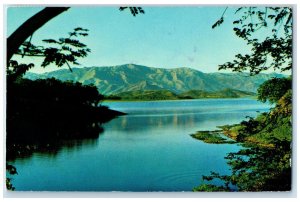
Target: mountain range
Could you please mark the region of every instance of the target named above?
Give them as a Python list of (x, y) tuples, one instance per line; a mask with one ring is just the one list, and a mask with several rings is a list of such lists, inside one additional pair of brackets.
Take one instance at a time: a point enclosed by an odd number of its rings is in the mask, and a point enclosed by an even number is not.
[(259, 74), (254, 76), (250, 76), (246, 73), (206, 73), (190, 68), (184, 67), (171, 69), (157, 68), (131, 64), (124, 65), (114, 66), (95, 67), (73, 68), (72, 72), (66, 69), (58, 70), (41, 74), (31, 73), (26, 73), (25, 78), (34, 80), (37, 79), (44, 79), (53, 77), (63, 81), (76, 81), (86, 84), (94, 84), (98, 89), (101, 94), (108, 95), (112, 95), (130, 91), (166, 90), (177, 94), (181, 94), (186, 92), (195, 90), (197, 91), (214, 92), (226, 89), (230, 89), (255, 93), (260, 84), (273, 77), (283, 77), (283, 75), (275, 73), (269, 74)]

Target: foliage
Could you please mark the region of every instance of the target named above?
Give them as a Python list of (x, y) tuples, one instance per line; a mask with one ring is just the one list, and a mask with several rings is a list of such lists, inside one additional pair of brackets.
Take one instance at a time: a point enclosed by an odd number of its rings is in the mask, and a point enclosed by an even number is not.
[(280, 98), (290, 89), (292, 88), (292, 83), (291, 78), (272, 78), (272, 79), (265, 81), (258, 89), (258, 100), (263, 101), (261, 102), (266, 102), (267, 100), (271, 103), (277, 103)]
[[(66, 38), (61, 38), (57, 40), (51, 39), (44, 39), (43, 42), (52, 46), (37, 46), (31, 43), (31, 39), (30, 39), (22, 44), (16, 54), (18, 55), (32, 57), (44, 57), (41, 67), (45, 67), (53, 63), (58, 67), (62, 67), (63, 65), (67, 65), (72, 72), (69, 62), (70, 63), (75, 65), (79, 65), (76, 59), (86, 57), (88, 52), (90, 52), (90, 49), (86, 47), (87, 46), (79, 41), (80, 40), (75, 39), (81, 36), (84, 37), (88, 35), (88, 30), (78, 27), (73, 30), (73, 31), (68, 33), (69, 36)], [(26, 64), (18, 64), (18, 62), (14, 60), (10, 60), (7, 69), (7, 73), (8, 77), (10, 77), (14, 80), (21, 77), (30, 69), (34, 67), (34, 63)]]
[[(53, 39), (44, 39), (45, 46), (37, 46), (31, 43), (33, 33), (51, 19), (69, 8), (50, 7), (45, 9), (30, 18), (23, 24), (8, 38), (7, 75), (7, 159), (13, 159), (20, 155), (27, 155), (41, 148), (50, 149), (48, 144), (58, 145), (56, 143), (66, 139), (99, 137), (99, 133), (103, 131), (101, 124), (108, 121), (117, 116), (124, 114), (110, 109), (104, 106), (98, 106), (99, 102), (105, 97), (98, 92), (97, 88), (91, 85), (85, 86), (79, 83), (67, 82), (64, 83), (55, 79), (40, 80), (32, 81), (22, 78), (25, 73), (30, 69), (34, 67), (34, 63), (23, 64), (11, 59), (13, 54), (29, 57), (43, 57), (42, 67), (46, 67), (51, 64), (61, 67), (66, 64), (72, 73), (70, 64), (79, 65), (76, 59), (86, 57), (90, 50), (86, 45), (78, 40), (78, 37), (83, 37), (88, 36), (88, 30), (83, 28), (79, 27), (68, 33), (69, 36), (65, 38)], [(145, 12), (141, 7), (129, 7), (133, 16)], [(9, 190), (15, 189), (11, 183), (11, 178), (6, 178), (6, 185)], [(11, 175), (13, 171), (13, 165), (8, 165), (7, 168)], [(120, 8), (123, 11), (126, 7)], [(29, 41), (25, 41), (28, 36)]]
[(231, 144), (235, 143), (235, 141), (229, 140), (221, 136), (221, 131), (198, 131), (197, 133), (190, 135), (194, 138), (202, 141), (206, 143), (215, 144)]
[[(214, 191), (219, 190), (224, 190), (233, 191), (230, 187), (230, 185), (236, 186), (239, 191), (287, 191), (291, 190), (291, 150), (292, 128), (291, 122), (292, 110), (292, 101), (291, 78), (273, 78), (261, 85), (258, 90), (258, 99), (263, 102), (267, 101), (277, 105), (268, 113), (262, 113), (256, 118), (248, 117), (248, 121), (243, 121), (238, 125), (223, 127), (225, 134), (242, 143), (246, 148), (236, 152), (229, 153), (226, 158), (229, 165), (232, 171), (232, 175), (222, 175), (212, 172), (210, 176), (203, 176), (203, 180), (208, 182), (214, 179), (219, 179), (223, 181), (226, 186), (218, 186), (212, 185)], [(264, 70), (272, 68), (284, 71), (292, 69), (292, 9), (288, 7), (267, 7), (263, 10), (255, 7), (238, 8), (236, 13), (244, 11), (237, 21), (232, 22), (237, 25), (234, 29), (236, 35), (247, 41), (247, 44), (251, 46), (251, 54), (242, 55), (238, 54), (233, 62), (228, 62), (219, 66), (219, 69), (230, 69), (234, 71), (242, 71), (249, 70), (252, 75), (257, 74)], [(264, 29), (267, 35), (263, 40), (255, 39), (255, 33), (258, 34)], [(194, 191), (201, 191), (212, 190), (209, 185), (196, 187)], [(223, 21), (224, 12), (220, 21), (213, 25), (213, 28), (220, 25)], [(268, 25), (272, 25), (272, 29), (268, 31)], [(283, 30), (280, 29), (283, 24)]]
[[(232, 137), (243, 144), (245, 148), (237, 152), (229, 153), (226, 158), (229, 165), (232, 171), (231, 175), (222, 175), (213, 172), (208, 176), (203, 176), (204, 181), (208, 182), (214, 179), (219, 179), (223, 181), (226, 187), (213, 185), (215, 191), (220, 189), (220, 191), (224, 190), (233, 191), (230, 186), (232, 185), (237, 187), (239, 191), (289, 191), (291, 188), (291, 166), (290, 162), (291, 156), (291, 144), (292, 134), (291, 117), (292, 111), (291, 98), (292, 98), (290, 89), (285, 95), (280, 98), (275, 107), (268, 113), (262, 113), (256, 118), (248, 117), (248, 121), (243, 121), (238, 125), (221, 127), (227, 132), (223, 133), (231, 137)], [(200, 191), (211, 190), (211, 187), (202, 186), (195, 188), (195, 191)]]
[[(17, 171), (16, 167), (12, 165), (8, 164), (6, 164), (6, 170), (10, 175), (14, 175), (18, 174)], [(6, 186), (7, 190), (9, 190), (14, 191), (15, 189), (16, 188), (12, 185), (11, 180), (12, 182), (12, 178), (6, 178)]]
[[(36, 138), (36, 133), (41, 134), (41, 130), (47, 131), (43, 133), (48, 133), (47, 129), (51, 130), (53, 126), (49, 128), (45, 127), (48, 122), (53, 123), (54, 119), (62, 121), (67, 116), (58, 116), (69, 110), (64, 108), (64, 104), (59, 105), (60, 102), (56, 102), (59, 97), (48, 98), (52, 94), (47, 94), (50, 88), (42, 90), (43, 85), (23, 81), (22, 76), (30, 69), (34, 67), (34, 63), (22, 64), (15, 60), (10, 60), (13, 54), (32, 57), (44, 57), (41, 67), (45, 67), (53, 63), (59, 67), (67, 64), (71, 71), (70, 63), (78, 65), (77, 58), (86, 57), (89, 50), (86, 45), (75, 39), (79, 36), (87, 36), (87, 30), (79, 27), (70, 32), (68, 38), (60, 38), (59, 40), (49, 39), (43, 40), (44, 43), (50, 44), (53, 46), (36, 46), (31, 43), (33, 33), (51, 19), (68, 9), (64, 7), (50, 7), (44, 9), (30, 18), (19, 27), (7, 40), (7, 93), (7, 158), (22, 153), (20, 150), (11, 155), (17, 140), (26, 140), (27, 143)], [(86, 104), (96, 104), (99, 98), (97, 89), (96, 91), (97, 95), (92, 93), (88, 99)], [(11, 183), (12, 179), (7, 177), (6, 180), (7, 189), (11, 191), (15, 189)], [(10, 174), (16, 169), (11, 165), (6, 165)], [(29, 35), (29, 41), (25, 41)], [(87, 89), (83, 91), (89, 93)], [(44, 137), (38, 139), (42, 141)], [(96, 99), (90, 100), (91, 97)], [(27, 147), (22, 145), (21, 148)], [(41, 92), (45, 93), (43, 96)], [(25, 130), (29, 128), (31, 130)]]
[[(229, 153), (226, 158), (232, 170), (232, 175), (221, 175), (217, 173), (212, 172), (210, 176), (203, 176), (203, 180), (207, 181), (211, 181), (213, 179), (219, 179), (225, 182), (225, 190), (232, 191), (230, 185), (237, 186), (239, 191), (289, 191), (291, 188), (291, 172), (290, 157), (291, 159), (290, 141), (281, 141), (274, 139), (273, 143), (277, 149), (271, 148), (267, 148), (251, 147), (247, 149), (240, 150), (239, 152), (233, 153)], [(215, 190), (224, 190), (224, 187), (214, 186)], [(199, 192), (199, 188), (195, 190)]]
[(14, 82), (7, 86), (7, 158), (9, 159), (18, 156), (26, 155), (37, 149), (42, 148), (34, 145), (46, 145), (64, 140), (90, 138), (97, 138), (104, 129), (100, 126), (106, 122), (117, 116), (122, 115), (122, 113), (111, 110), (100, 104), (104, 97), (98, 92), (97, 88), (91, 85), (87, 86), (77, 82), (64, 82), (51, 78), (53, 79), (39, 80), (33, 81), (25, 79), (19, 79), (18, 82)]
[(84, 85), (78, 82), (70, 82), (72, 81), (65, 82), (52, 78), (48, 79), (40, 79), (33, 81), (26, 79), (21, 79), (17, 82), (11, 83), (8, 87), (8, 91), (7, 98), (9, 102), (7, 103), (12, 103), (17, 100), (20, 101), (25, 102), (28, 100), (36, 100), (36, 102), (42, 101), (49, 102), (55, 102), (61, 104), (96, 106), (103, 100), (104, 96), (100, 94), (95, 86), (91, 85)]
[(128, 9), (129, 9), (131, 13), (134, 17), (139, 14), (144, 14), (145, 12), (143, 8), (141, 7), (120, 7), (119, 10), (122, 11)]
[[(20, 64), (16, 61), (11, 61), (11, 56), (14, 54), (23, 56), (36, 57), (43, 57), (44, 59), (41, 65), (43, 68), (53, 63), (58, 67), (62, 67), (63, 65), (67, 65), (70, 71), (72, 71), (70, 64), (79, 65), (76, 59), (86, 57), (90, 49), (83, 43), (76, 38), (88, 36), (88, 30), (80, 27), (75, 28), (74, 30), (68, 33), (69, 36), (65, 38), (59, 38), (58, 40), (52, 39), (44, 39), (43, 42), (51, 46), (37, 46), (31, 43), (31, 40), (35, 30), (57, 15), (70, 8), (66, 7), (49, 7), (34, 15), (22, 25), (26, 24), (24, 28), (25, 30), (27, 26), (26, 35), (30, 36), (28, 41), (21, 42), (20, 47), (12, 47), (8, 46), (8, 50), (13, 49), (14, 51), (10, 51), (7, 63), (7, 71), (8, 75), (12, 75), (15, 79), (24, 75), (26, 71), (34, 67), (34, 64)], [(120, 7), (119, 10), (121, 11), (129, 9), (132, 15), (135, 16), (139, 14), (144, 14), (145, 12), (142, 7)], [(18, 35), (22, 35), (22, 32), (18, 30), (18, 33), (13, 33), (13, 36), (9, 36), (9, 45), (10, 45), (12, 38)], [(36, 26), (31, 33), (27, 33), (29, 26), (34, 24)], [(28, 37), (25, 35), (24, 41)], [(36, 20), (43, 17), (43, 19)], [(17, 50), (15, 53), (15, 48)]]
[(224, 21), (224, 15), (226, 12), (228, 8), (227, 6), (225, 9), (226, 10), (224, 10), (222, 15), (219, 20), (216, 21), (212, 26), (213, 29), (216, 28), (216, 27), (221, 25)]
[[(57, 147), (56, 143), (66, 139), (98, 137), (99, 133), (103, 131), (101, 124), (123, 113), (111, 110), (103, 106), (98, 106), (99, 102), (105, 97), (99, 93), (96, 87), (91, 85), (85, 86), (78, 82), (62, 82), (53, 78), (50, 79), (31, 81), (21, 77), (30, 69), (34, 67), (34, 63), (22, 64), (15, 60), (11, 60), (12, 54), (31, 57), (43, 57), (42, 67), (46, 67), (52, 63), (59, 67), (67, 65), (72, 72), (70, 64), (79, 65), (76, 59), (86, 57), (90, 49), (76, 38), (80, 37), (84, 37), (88, 35), (88, 30), (80, 27), (74, 29), (67, 38), (59, 38), (58, 40), (46, 39), (42, 41), (49, 46), (37, 46), (31, 43), (32, 36), (34, 32), (45, 23), (68, 8), (46, 8), (29, 19), (8, 38), (7, 85), (7, 159), (13, 159), (20, 155), (27, 155), (42, 148), (50, 149), (49, 144), (55, 145)], [(129, 7), (133, 16), (145, 12), (141, 7)], [(8, 190), (14, 190), (15, 188), (11, 183), (12, 178), (6, 177), (6, 185)], [(7, 170), (11, 175), (16, 174), (16, 168), (11, 165), (7, 165)], [(15, 39), (19, 39), (18, 43), (14, 43)], [(22, 41), (29, 37), (29, 41)], [(22, 29), (27, 32), (22, 34)], [(124, 10), (126, 6), (119, 9)]]
[(274, 147), (271, 140), (275, 138), (281, 141), (286, 140), (291, 142), (292, 136), (292, 127), (291, 123), (292, 107), (292, 97), (291, 90), (289, 90), (280, 98), (274, 108), (272, 108), (270, 112), (260, 113), (256, 118), (250, 117), (246, 117), (249, 119), (243, 121), (238, 125), (223, 127), (227, 136), (232, 137), (236, 140), (242, 142), (252, 143), (256, 145), (266, 146), (270, 147)]
[(199, 186), (194, 188), (193, 191), (196, 192), (196, 191), (199, 192), (224, 192), (229, 191), (226, 187), (222, 186), (218, 186), (210, 184), (203, 184)]
[[(255, 7), (242, 7), (236, 10), (236, 14), (240, 14), (237, 20), (232, 23), (236, 25), (233, 29), (236, 35), (246, 41), (249, 46), (251, 46), (251, 53), (243, 55), (239, 54), (235, 55), (236, 59), (231, 62), (228, 62), (219, 66), (219, 69), (229, 69), (240, 72), (247, 70), (249, 70), (252, 75), (257, 74), (264, 70), (271, 69), (285, 71), (292, 69), (292, 25), (293, 21), (292, 16), (292, 7), (267, 7), (263, 8)], [(214, 28), (222, 24), (224, 20), (223, 16), (212, 26)], [(267, 33), (267, 36), (262, 40), (259, 39), (258, 35), (262, 35)]]

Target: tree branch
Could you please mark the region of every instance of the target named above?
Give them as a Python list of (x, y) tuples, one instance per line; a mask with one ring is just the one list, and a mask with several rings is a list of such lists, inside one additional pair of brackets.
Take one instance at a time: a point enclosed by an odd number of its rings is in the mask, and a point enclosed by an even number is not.
[(25, 56), (32, 57), (45, 57), (45, 55), (41, 54), (40, 55), (36, 54), (36, 55), (29, 54), (25, 54), (21, 53), (23, 54), (19, 53), (15, 53), (15, 55), (19, 55), (23, 57)]
[(9, 64), (9, 60), (10, 60), (14, 53), (16, 53), (18, 49), (25, 40), (37, 30), (45, 24), (50, 20), (63, 12), (69, 9), (69, 7), (47, 7), (41, 11), (30, 18), (25, 22), (13, 33), (7, 38), (7, 65)]

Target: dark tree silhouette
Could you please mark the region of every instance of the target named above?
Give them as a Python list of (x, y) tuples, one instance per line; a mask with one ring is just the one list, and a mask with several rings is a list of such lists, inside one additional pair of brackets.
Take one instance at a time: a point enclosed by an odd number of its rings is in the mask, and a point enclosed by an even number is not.
[[(225, 158), (232, 171), (231, 175), (222, 175), (213, 171), (210, 176), (203, 176), (202, 179), (205, 183), (195, 188), (194, 191), (285, 191), (291, 190), (291, 176), (292, 170), (290, 162), (291, 156), (291, 145), (292, 133), (291, 118), (292, 112), (291, 97), (291, 78), (273, 78), (260, 86), (258, 90), (258, 99), (263, 102), (267, 100), (276, 105), (270, 112), (261, 114), (256, 118), (249, 117), (249, 120), (243, 121), (236, 126), (231, 126), (223, 133), (234, 133), (234, 138), (246, 147), (238, 152), (229, 153)], [(266, 70), (271, 69), (283, 71), (287, 71), (292, 69), (292, 8), (288, 7), (268, 7), (264, 8), (250, 7), (240, 7), (235, 12), (242, 14), (232, 23), (237, 26), (233, 28), (236, 35), (246, 41), (251, 48), (251, 54), (237, 54), (235, 60), (226, 63), (219, 66), (219, 69), (228, 69), (239, 72), (249, 71), (251, 76)], [(224, 21), (224, 15), (228, 8), (226, 8), (221, 17), (211, 28), (215, 28), (221, 25)], [(220, 186), (206, 183), (216, 179), (221, 180), (224, 184)], [(267, 36), (262, 39), (255, 34), (261, 34), (260, 31), (264, 31)]]
[[(87, 36), (87, 30), (80, 27), (76, 28), (70, 33), (68, 38), (62, 38), (58, 40), (50, 39), (46, 39), (42, 41), (52, 45), (60, 46), (58, 47), (49, 47), (47, 48), (33, 45), (30, 40), (27, 42), (24, 41), (29, 37), (31, 38), (35, 31), (41, 27), (50, 20), (65, 11), (71, 7), (47, 7), (36, 14), (23, 23), (18, 29), (7, 38), (7, 64), (8, 74), (15, 74), (12, 77), (16, 79), (21, 76), (27, 71), (35, 65), (31, 63), (29, 64), (20, 64), (16, 61), (11, 61), (12, 55), (17, 54), (22, 55), (22, 57), (26, 56), (35, 57), (44, 57), (44, 61), (40, 66), (45, 67), (54, 62), (56, 66), (60, 67), (66, 64), (69, 68), (71, 72), (72, 70), (69, 63), (74, 63), (72, 64), (78, 65), (77, 58), (82, 57), (86, 57), (88, 52), (91, 50), (85, 47), (87, 46), (78, 40), (73, 39), (74, 37), (83, 36)], [(141, 7), (120, 7), (119, 10), (122, 11), (128, 8), (133, 16), (135, 16), (140, 13), (146, 13)]]
[(9, 64), (9, 62), (11, 58), (17, 51), (24, 41), (29, 37), (37, 30), (50, 20), (65, 11), (69, 9), (69, 7), (46, 7), (41, 11), (36, 14), (23, 23), (17, 30), (8, 37), (7, 42), (7, 67)]
[[(70, 71), (72, 71), (71, 67), (69, 63), (76, 65), (80, 65), (79, 64), (76, 59), (86, 57), (90, 50), (87, 46), (75, 38), (88, 36), (88, 30), (79, 27), (70, 32), (68, 38), (59, 38), (58, 40), (50, 39), (44, 39), (43, 42), (51, 45), (46, 47), (42, 46), (37, 46), (33, 45), (30, 41), (23, 43), (15, 54), (30, 57), (43, 57), (44, 59), (41, 65), (43, 68), (53, 63), (58, 67), (60, 67), (66, 64), (69, 68)], [(10, 59), (9, 64), (7, 69), (7, 73), (11, 80), (15, 80), (23, 76), (30, 68), (34, 67), (34, 64), (30, 63), (31, 64), (20, 64), (16, 61)]]
[[(292, 70), (292, 34), (293, 16), (291, 7), (267, 7), (263, 8), (255, 7), (241, 7), (236, 10), (235, 14), (239, 15), (237, 20), (233, 21), (234, 27), (233, 29), (236, 35), (247, 42), (247, 43), (251, 48), (251, 53), (243, 55), (238, 53), (235, 57), (236, 59), (230, 62), (226, 62), (225, 64), (219, 65), (219, 70), (224, 69), (230, 69), (234, 71), (240, 72), (248, 70), (251, 75), (257, 74), (264, 70), (271, 69), (283, 71)], [(211, 27), (214, 28), (221, 25), (224, 21), (224, 13), (226, 12), (227, 8), (226, 8), (220, 19)], [(258, 35), (267, 33), (267, 35), (264, 39), (260, 40)]]
[[(50, 46), (44, 47), (32, 45), (30, 40), (27, 42), (24, 41), (33, 34), (37, 30), (54, 17), (69, 9), (69, 7), (47, 7), (30, 18), (21, 25), (12, 35), (7, 38), (7, 115), (6, 124), (7, 128), (6, 149), (6, 156), (7, 160), (17, 158), (15, 157), (29, 155), (35, 152), (45, 151), (50, 152), (59, 150), (62, 141), (87, 138), (90, 139), (97, 138), (103, 129), (100, 125), (122, 114), (99, 104), (104, 97), (98, 91), (96, 87), (92, 86), (85, 86), (79, 83), (63, 82), (53, 79), (33, 81), (27, 80), (22, 78), (26, 71), (33, 67), (34, 63), (24, 64), (19, 64), (19, 62), (11, 59), (14, 54), (19, 54), (23, 56), (36, 57), (45, 57), (41, 65), (45, 67), (52, 63), (59, 67), (67, 64), (71, 71), (71, 68), (68, 62), (77, 65), (77, 58), (86, 57), (89, 50), (85, 45), (75, 38), (81, 36), (87, 36), (87, 30), (79, 27), (70, 32), (68, 38), (61, 38), (57, 40), (51, 39), (42, 40)], [(17, 174), (15, 166), (7, 164), (6, 167), (7, 172), (11, 175)], [(11, 178), (6, 177), (6, 185), (8, 190), (14, 190), (15, 188), (11, 182)]]
[(125, 11), (123, 10), (129, 9), (131, 13), (134, 17), (139, 14), (144, 14), (145, 12), (142, 7), (120, 7), (119, 10), (121, 11)]

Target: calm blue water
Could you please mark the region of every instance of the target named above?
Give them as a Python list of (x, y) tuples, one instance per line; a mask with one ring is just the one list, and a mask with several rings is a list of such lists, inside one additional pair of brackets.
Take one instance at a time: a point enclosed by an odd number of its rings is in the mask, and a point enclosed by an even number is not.
[(105, 132), (96, 140), (83, 141), (70, 147), (67, 146), (54, 155), (49, 155), (45, 153), (37, 153), (28, 158), (14, 160), (12, 164), (16, 166), (19, 174), (13, 177), (13, 184), (17, 190), (78, 191), (191, 191), (193, 187), (200, 185), (202, 175), (208, 175), (211, 171), (220, 172), (221, 174), (230, 173), (224, 157), (230, 152), (238, 151), (241, 147), (234, 144), (213, 145), (204, 143), (191, 137), (190, 134), (194, 133), (199, 130), (213, 130), (219, 125), (238, 123), (247, 116), (256, 116), (257, 111), (266, 111), (271, 107), (251, 99), (209, 99), (207, 100), (170, 101), (142, 102), (109, 102), (103, 103), (114, 109), (128, 113), (128, 115), (117, 118), (104, 125)]

